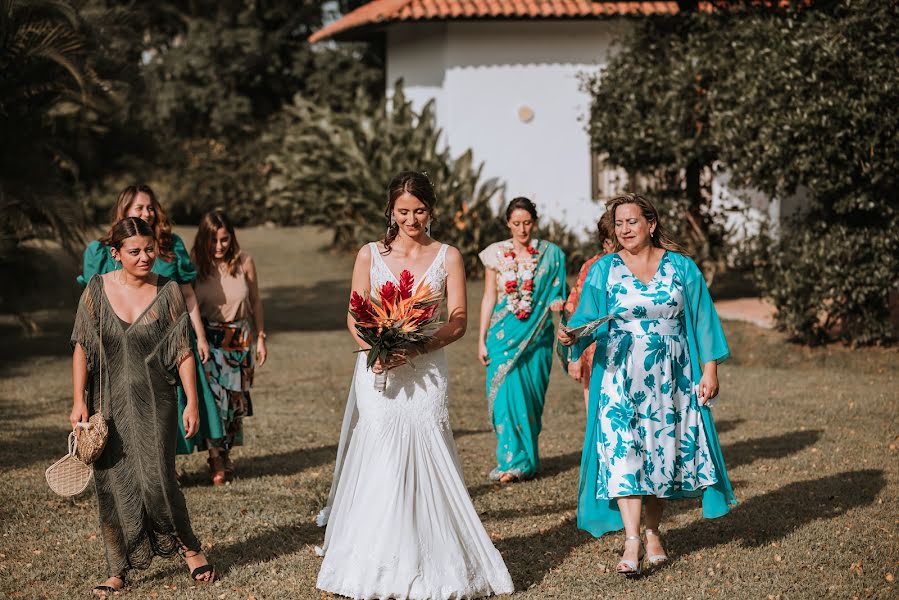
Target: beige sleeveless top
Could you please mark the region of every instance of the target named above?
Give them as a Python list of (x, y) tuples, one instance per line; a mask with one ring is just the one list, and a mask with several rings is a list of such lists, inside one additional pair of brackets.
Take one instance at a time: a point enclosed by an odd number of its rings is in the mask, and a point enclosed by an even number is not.
[(243, 258), (235, 276), (231, 276), (225, 265), (221, 265), (208, 277), (202, 280), (197, 280), (195, 288), (201, 315), (205, 320), (219, 322), (230, 322), (248, 318), (251, 312), (249, 293), (249, 286), (243, 268)]

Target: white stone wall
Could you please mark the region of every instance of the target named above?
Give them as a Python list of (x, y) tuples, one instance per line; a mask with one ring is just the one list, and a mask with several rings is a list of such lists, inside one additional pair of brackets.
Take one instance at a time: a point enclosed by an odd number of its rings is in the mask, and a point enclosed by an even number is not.
[[(472, 147), (476, 160), (485, 162), (485, 177), (497, 177), (507, 183), (506, 199), (523, 194), (536, 202), (541, 212), (577, 229), (591, 229), (601, 210), (591, 199), (590, 147), (585, 125), (591, 99), (581, 88), (580, 75), (595, 72), (606, 62), (613, 41), (631, 25), (626, 20), (618, 19), (601, 21), (545, 21), (414, 23), (397, 24), (388, 29), (387, 62), (388, 88), (392, 94), (392, 82), (402, 76), (408, 97), (419, 107), (430, 98), (437, 98), (437, 117), (452, 151), (457, 154)], [(534, 115), (529, 122), (522, 120), (522, 112)]]

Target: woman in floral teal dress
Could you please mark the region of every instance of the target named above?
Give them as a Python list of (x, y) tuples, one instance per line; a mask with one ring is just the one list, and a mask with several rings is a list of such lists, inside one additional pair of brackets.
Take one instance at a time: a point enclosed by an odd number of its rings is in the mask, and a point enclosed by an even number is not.
[(541, 430), (543, 406), (551, 368), (554, 340), (551, 312), (561, 312), (566, 295), (565, 256), (559, 247), (544, 240), (533, 240), (531, 236), (537, 221), (536, 206), (526, 198), (514, 198), (506, 210), (507, 221), (513, 237), (509, 240), (492, 244), (478, 255), (486, 268), (485, 288), (480, 315), (479, 360), (487, 367), (486, 386), (491, 419), (497, 438), (497, 467), (491, 471), (490, 478), (504, 483), (532, 477), (539, 469), (538, 437)]
[[(148, 223), (155, 231), (157, 246), (157, 258), (153, 265), (153, 272), (178, 283), (186, 301), (194, 334), (192, 338), (197, 375), (197, 387), (201, 425), (199, 437), (187, 438), (181, 429), (177, 442), (177, 454), (191, 454), (197, 446), (194, 440), (219, 439), (224, 436), (213, 394), (206, 379), (203, 366), (209, 356), (209, 349), (197, 301), (192, 285), (197, 276), (197, 272), (191, 260), (186, 247), (180, 236), (172, 232), (167, 216), (152, 189), (146, 185), (129, 185), (119, 195), (112, 212), (113, 216), (111, 226), (126, 217), (138, 217)], [(111, 232), (102, 237), (89, 243), (83, 254), (83, 270), (76, 280), (85, 287), (93, 275), (102, 275), (120, 268), (120, 263), (114, 260), (110, 248)], [(179, 385), (178, 390), (179, 409), (182, 413), (187, 402), (184, 390)]]
[(579, 306), (568, 326), (576, 328), (610, 314), (615, 317), (591, 334), (576, 340), (562, 331), (558, 337), (563, 344), (573, 344), (572, 355), (575, 360), (587, 345), (596, 342), (578, 499), (578, 526), (596, 535), (625, 528), (625, 551), (616, 570), (628, 577), (641, 573), (643, 552), (640, 535), (641, 513), (645, 506), (645, 547), (652, 567), (668, 561), (659, 534), (665, 500), (702, 496), (704, 515), (709, 518), (723, 516), (735, 502), (708, 403), (718, 392), (717, 365), (730, 355), (720, 324), (700, 270), (662, 230), (656, 208), (642, 196), (630, 194), (610, 200), (607, 210), (613, 214), (618, 251), (598, 260), (588, 274)]

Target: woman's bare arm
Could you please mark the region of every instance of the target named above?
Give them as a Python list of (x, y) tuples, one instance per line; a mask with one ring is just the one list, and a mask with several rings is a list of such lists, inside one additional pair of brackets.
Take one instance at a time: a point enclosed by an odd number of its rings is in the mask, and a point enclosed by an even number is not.
[(446, 323), (435, 333), (434, 337), (425, 347), (426, 353), (446, 346), (462, 337), (467, 330), (467, 303), (464, 265), (461, 253), (454, 247), (448, 247), (445, 258), (445, 266), (447, 271), (446, 290), (446, 303), (448, 314)]
[[(370, 271), (372, 258), (369, 245), (365, 245), (358, 252), (354, 266), (352, 278), (351, 291), (361, 294), (370, 292)], [(361, 339), (358, 335), (355, 328), (356, 322), (351, 313), (347, 312), (347, 327), (355, 342), (364, 350), (368, 350), (370, 346)]]
[(86, 353), (80, 343), (76, 343), (73, 353), (72, 371), (73, 389), (73, 406), (70, 415), (70, 422), (73, 428), (80, 422), (87, 422), (89, 417), (86, 403), (85, 392), (87, 385), (88, 373)]
[(486, 366), (489, 362), (486, 346), (486, 340), (488, 333), (490, 320), (497, 301), (496, 272), (493, 268), (485, 268), (485, 276), (484, 291), (481, 303), (479, 319), (479, 330), (478, 357), (482, 364)]

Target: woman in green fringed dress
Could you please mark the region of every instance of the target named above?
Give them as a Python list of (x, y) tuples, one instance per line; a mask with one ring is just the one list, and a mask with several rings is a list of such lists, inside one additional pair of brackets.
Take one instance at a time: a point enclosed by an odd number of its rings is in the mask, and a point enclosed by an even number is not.
[[(198, 275), (182, 239), (172, 231), (165, 212), (152, 189), (146, 185), (129, 185), (121, 192), (113, 209), (112, 225), (127, 217), (141, 218), (153, 228), (158, 248), (157, 257), (153, 265), (153, 272), (178, 283), (187, 303), (193, 332), (191, 339), (197, 371), (197, 387), (200, 417), (200, 435), (188, 438), (181, 428), (177, 441), (177, 454), (191, 454), (198, 446), (194, 440), (221, 439), (224, 435), (214, 395), (210, 388), (202, 366), (209, 357), (209, 349), (197, 301), (192, 285)], [(121, 268), (120, 264), (112, 258), (109, 232), (103, 238), (90, 242), (84, 252), (82, 274), (76, 278), (78, 283), (85, 287), (94, 275), (101, 275)], [(183, 388), (178, 386), (179, 414), (183, 412), (187, 400)]]
[(537, 220), (536, 207), (529, 199), (520, 197), (512, 200), (505, 213), (512, 238), (489, 246), (478, 255), (486, 268), (484, 293), (480, 315), (479, 360), (487, 367), (486, 388), (491, 421), (497, 437), (496, 466), (489, 475), (490, 479), (506, 483), (533, 477), (539, 469), (538, 437), (541, 430), (543, 408), (552, 362), (554, 341), (552, 313), (561, 311), (566, 297), (565, 256), (559, 247), (547, 241), (531, 239)]
[[(99, 514), (99, 527), (108, 565), (108, 579), (91, 590), (96, 597), (111, 597), (121, 593), (133, 571), (148, 568), (154, 556), (168, 557), (181, 553), (195, 583), (212, 584), (217, 574), (202, 552), (202, 546), (193, 531), (186, 503), (175, 477), (175, 441), (179, 422), (189, 437), (196, 434), (199, 425), (194, 362), (190, 339), (190, 323), (183, 297), (176, 283), (152, 272), (157, 250), (153, 231), (143, 219), (131, 217), (118, 222), (110, 229), (110, 246), (122, 268), (106, 274), (92, 276), (81, 296), (71, 338), (73, 350), (73, 403), (69, 421), (78, 432), (92, 414), (101, 413), (108, 425), (108, 436), (101, 454), (92, 464)], [(181, 380), (188, 401), (179, 420), (175, 382)]]

